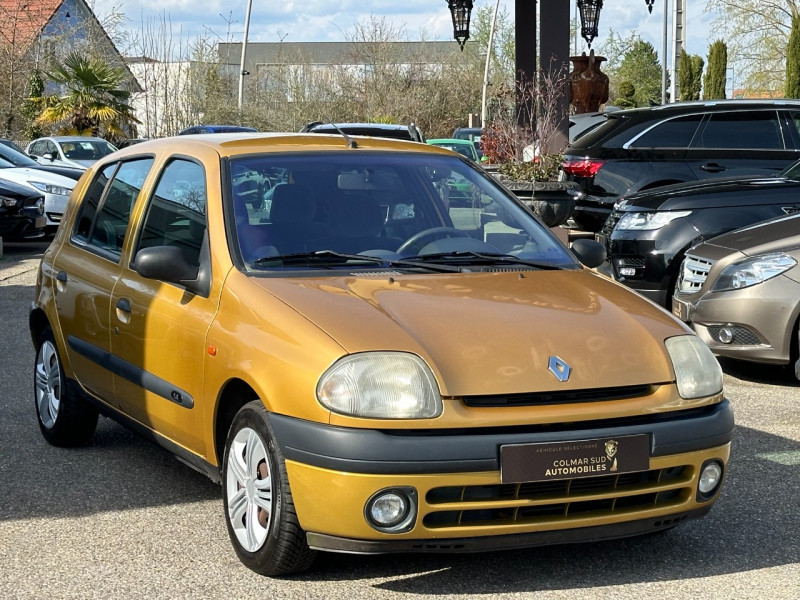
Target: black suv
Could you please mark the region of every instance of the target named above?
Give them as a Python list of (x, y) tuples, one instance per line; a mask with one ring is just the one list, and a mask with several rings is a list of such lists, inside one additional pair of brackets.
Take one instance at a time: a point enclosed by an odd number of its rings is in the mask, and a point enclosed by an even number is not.
[(776, 177), (743, 177), (708, 180), (671, 185), (625, 197), (618, 202), (597, 238), (606, 245), (608, 261), (600, 270), (669, 309), (683, 258), (688, 249), (712, 237), (778, 216), (800, 211), (800, 160)]
[(678, 103), (655, 107), (608, 112), (606, 123), (578, 139), (565, 150), (562, 166), (566, 179), (580, 184), (584, 196), (578, 199), (572, 217), (577, 225), (589, 231), (599, 231), (617, 200), (626, 194), (674, 183), (743, 175), (775, 175), (800, 157), (800, 101), (784, 100), (721, 100), (713, 101)]

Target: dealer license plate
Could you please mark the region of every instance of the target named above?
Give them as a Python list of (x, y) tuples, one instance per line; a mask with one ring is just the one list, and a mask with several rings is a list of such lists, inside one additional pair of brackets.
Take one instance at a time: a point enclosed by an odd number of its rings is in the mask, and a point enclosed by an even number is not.
[(500, 447), (501, 469), (501, 482), (505, 484), (592, 477), (649, 470), (650, 444), (650, 436), (646, 434), (629, 436), (604, 438), (566, 442), (504, 445)]

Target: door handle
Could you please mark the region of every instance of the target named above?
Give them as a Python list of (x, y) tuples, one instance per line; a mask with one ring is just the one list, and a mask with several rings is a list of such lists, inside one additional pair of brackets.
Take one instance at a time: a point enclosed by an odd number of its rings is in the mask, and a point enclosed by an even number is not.
[(717, 163), (708, 163), (699, 167), (699, 168), (707, 172), (714, 173), (721, 172), (727, 170), (726, 167)]
[(131, 313), (131, 305), (129, 299), (122, 298), (117, 301), (116, 307), (117, 309), (126, 313)]

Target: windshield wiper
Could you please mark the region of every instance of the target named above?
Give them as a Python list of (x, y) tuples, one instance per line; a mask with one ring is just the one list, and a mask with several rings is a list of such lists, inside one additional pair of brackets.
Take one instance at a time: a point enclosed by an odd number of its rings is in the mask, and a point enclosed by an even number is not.
[(551, 263), (546, 263), (526, 260), (513, 255), (503, 254), (485, 253), (473, 251), (457, 251), (453, 252), (448, 252), (428, 254), (407, 258), (406, 261), (419, 262), (423, 261), (427, 263), (428, 260), (438, 261), (447, 260), (445, 261), (455, 260), (461, 263), (476, 264), (487, 264), (508, 263), (522, 265), (544, 270), (562, 270), (564, 266)]
[(458, 272), (459, 268), (455, 266), (432, 263), (420, 263), (405, 259), (392, 259), (360, 254), (352, 254), (339, 252), (332, 250), (319, 250), (315, 251), (265, 257), (255, 260), (253, 264), (257, 266), (282, 265), (296, 265), (306, 263), (327, 267), (333, 265), (343, 265), (348, 261), (356, 261), (376, 264), (382, 267), (395, 267), (420, 268), (440, 272)]

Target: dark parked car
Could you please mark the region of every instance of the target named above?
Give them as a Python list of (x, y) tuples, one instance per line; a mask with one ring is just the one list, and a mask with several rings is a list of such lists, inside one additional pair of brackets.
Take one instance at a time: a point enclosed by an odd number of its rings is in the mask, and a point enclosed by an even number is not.
[(30, 186), (0, 179), (0, 237), (7, 241), (40, 238), (45, 234), (46, 217), (44, 215), (44, 196), (36, 193), (35, 189)]
[(776, 177), (747, 177), (718, 179), (672, 185), (628, 196), (619, 202), (599, 235), (597, 240), (606, 243), (611, 276), (669, 309), (682, 258), (690, 247), (720, 234), (778, 216), (800, 211), (800, 160)]
[(577, 139), (564, 152), (563, 169), (566, 179), (579, 183), (585, 196), (578, 200), (572, 216), (577, 225), (590, 231), (600, 231), (616, 200), (631, 193), (669, 184), (723, 177), (758, 175), (763, 176), (775, 175), (800, 157), (800, 101), (782, 100), (723, 100), (721, 101), (681, 103), (607, 113), (605, 124)]
[(396, 139), (425, 143), (425, 137), (421, 130), (413, 123), (408, 125), (375, 123), (334, 123), (312, 122), (303, 127), (300, 132), (336, 134), (341, 133), (348, 135), (358, 135)]
[(257, 132), (258, 130), (252, 127), (232, 125), (205, 125), (201, 124), (187, 128), (179, 132), (179, 135), (189, 135), (211, 133), (224, 133), (247, 132)]
[(800, 316), (800, 214), (778, 218), (719, 236), (691, 249), (684, 260), (680, 279), (673, 300), (673, 313), (688, 323), (715, 354), (749, 361), (785, 365), (793, 369), (794, 375), (800, 380), (800, 353), (798, 349), (798, 323)]

